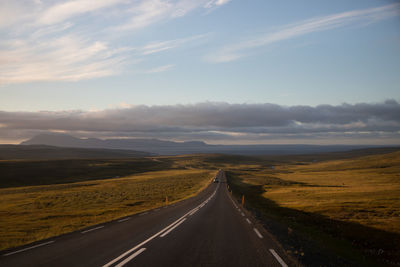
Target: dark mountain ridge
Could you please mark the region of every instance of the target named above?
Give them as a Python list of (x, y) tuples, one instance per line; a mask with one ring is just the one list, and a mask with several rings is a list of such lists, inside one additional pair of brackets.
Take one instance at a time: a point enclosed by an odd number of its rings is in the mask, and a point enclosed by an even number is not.
[(337, 152), (358, 149), (378, 147), (379, 146), (357, 145), (291, 145), (225, 145), (210, 145), (200, 141), (177, 142), (154, 139), (136, 139), (132, 138), (126, 139), (101, 139), (93, 138), (83, 139), (64, 134), (59, 134), (52, 133), (48, 134), (41, 134), (21, 143), (21, 145), (45, 145), (62, 147), (85, 148), (110, 149), (145, 151), (151, 153), (162, 155), (175, 155), (201, 153), (217, 153), (243, 155), (273, 155), (296, 154), (306, 154), (330, 152)]

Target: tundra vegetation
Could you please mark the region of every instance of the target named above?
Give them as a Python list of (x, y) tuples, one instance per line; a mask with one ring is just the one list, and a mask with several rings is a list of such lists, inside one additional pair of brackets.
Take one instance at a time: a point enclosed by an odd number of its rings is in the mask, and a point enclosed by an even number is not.
[(322, 162), (317, 157), (306, 156), (302, 157), (284, 158), (279, 162), (254, 162), (245, 168), (232, 169), (227, 173), (230, 185), (237, 197), (245, 196), (247, 208), (254, 211), (267, 228), (276, 235), (289, 253), (296, 257), (303, 263), (311, 266), (321, 262), (325, 265), (398, 265), (400, 261), (400, 152), (376, 155), (349, 157), (345, 153), (325, 155)]
[(281, 243), (288, 253), (306, 265), (384, 265), (399, 264), (400, 257), (400, 151), (396, 149), (368, 149), (348, 152), (289, 156), (260, 156), (198, 155), (152, 157), (128, 159), (30, 160), (0, 160), (0, 217), (0, 249), (5, 249), (52, 236), (62, 234), (107, 221), (162, 206), (167, 195), (170, 203), (193, 196), (209, 184), (219, 168), (226, 170), (229, 188), (238, 200), (245, 195), (245, 205)]
[[(162, 162), (155, 159), (149, 159), (147, 172), (143, 167), (145, 159), (133, 159), (129, 160), (104, 160), (30, 161), (0, 162), (0, 170), (7, 170), (7, 175), (2, 176), (0, 195), (0, 249), (5, 249), (66, 233), (97, 224), (165, 205), (165, 200), (167, 196), (169, 204), (191, 197), (203, 189), (211, 180), (215, 174), (216, 170), (200, 169), (186, 169), (169, 165), (167, 161)], [(132, 174), (121, 177), (107, 178), (110, 174), (110, 168), (115, 168), (115, 174), (125, 174), (130, 166)], [(19, 182), (18, 187), (11, 179), (16, 175), (15, 179)], [(54, 178), (54, 184), (50, 184), (52, 174)], [(95, 179), (94, 172), (98, 177), (104, 179)], [(39, 175), (44, 170), (42, 179)]]

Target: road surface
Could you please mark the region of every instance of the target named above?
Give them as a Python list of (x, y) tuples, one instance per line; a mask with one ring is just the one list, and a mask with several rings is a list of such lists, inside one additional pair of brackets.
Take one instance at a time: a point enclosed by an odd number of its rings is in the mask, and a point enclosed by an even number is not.
[(217, 175), (220, 182), (211, 184), (197, 196), (164, 208), (157, 209), (88, 228), (77, 232), (46, 240), (11, 250), (3, 251), (0, 260), (0, 266), (94, 266), (98, 267), (119, 266), (219, 266), (285, 266), (292, 265), (282, 249), (269, 235), (231, 196), (227, 189), (225, 173), (221, 170)]

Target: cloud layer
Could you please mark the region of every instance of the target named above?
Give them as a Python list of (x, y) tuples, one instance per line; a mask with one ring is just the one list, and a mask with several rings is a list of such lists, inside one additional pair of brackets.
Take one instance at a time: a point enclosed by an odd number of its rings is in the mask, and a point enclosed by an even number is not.
[(51, 131), (70, 133), (88, 137), (150, 137), (179, 140), (203, 140), (215, 143), (239, 142), (252, 143), (278, 142), (282, 139), (297, 140), (296, 143), (308, 143), (312, 139), (314, 143), (325, 143), (327, 139), (338, 138), (347, 138), (349, 143), (360, 143), (356, 138), (361, 138), (363, 142), (400, 144), (400, 104), (394, 100), (389, 100), (383, 103), (361, 103), (352, 105), (346, 104), (335, 106), (330, 105), (310, 106), (282, 106), (274, 104), (234, 104), (209, 102), (189, 105), (151, 106), (127, 106), (123, 108), (89, 112), (85, 111), (37, 112), (0, 112), (0, 138), (8, 138), (12, 136), (11, 132), (22, 138), (26, 138), (35, 133)]

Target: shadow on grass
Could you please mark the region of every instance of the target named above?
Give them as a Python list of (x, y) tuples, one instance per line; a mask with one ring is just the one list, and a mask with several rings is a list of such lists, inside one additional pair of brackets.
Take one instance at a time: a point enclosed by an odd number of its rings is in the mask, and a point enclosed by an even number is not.
[(125, 204), (125, 205), (130, 207), (135, 206), (137, 206), (145, 203), (145, 201), (136, 201), (136, 202)]
[(400, 235), (395, 233), (388, 232), (359, 224), (331, 219), (329, 217), (322, 215), (279, 206), (276, 202), (270, 200), (261, 196), (264, 192), (262, 185), (250, 185), (242, 182), (241, 178), (237, 177), (231, 172), (226, 172), (229, 186), (237, 197), (245, 194), (246, 202), (246, 208), (249, 210), (263, 223), (264, 227), (272, 233), (290, 254), (299, 260), (299, 262), (307, 266), (380, 266), (384, 265), (393, 266), (400, 266)]
[(40, 185), (59, 184), (69, 183), (93, 180), (118, 178), (128, 175), (153, 171), (172, 169), (172, 161), (163, 160), (155, 161), (149, 158), (133, 158), (131, 159), (81, 159), (59, 160), (46, 160), (16, 161), (0, 162), (0, 188)]
[(270, 176), (266, 178), (264, 176), (264, 181), (269, 185), (273, 185), (288, 186), (295, 185), (309, 187), (314, 187), (335, 188), (339, 188), (348, 187), (344, 185), (321, 185), (313, 184), (302, 182), (288, 180), (284, 180), (276, 177)]

